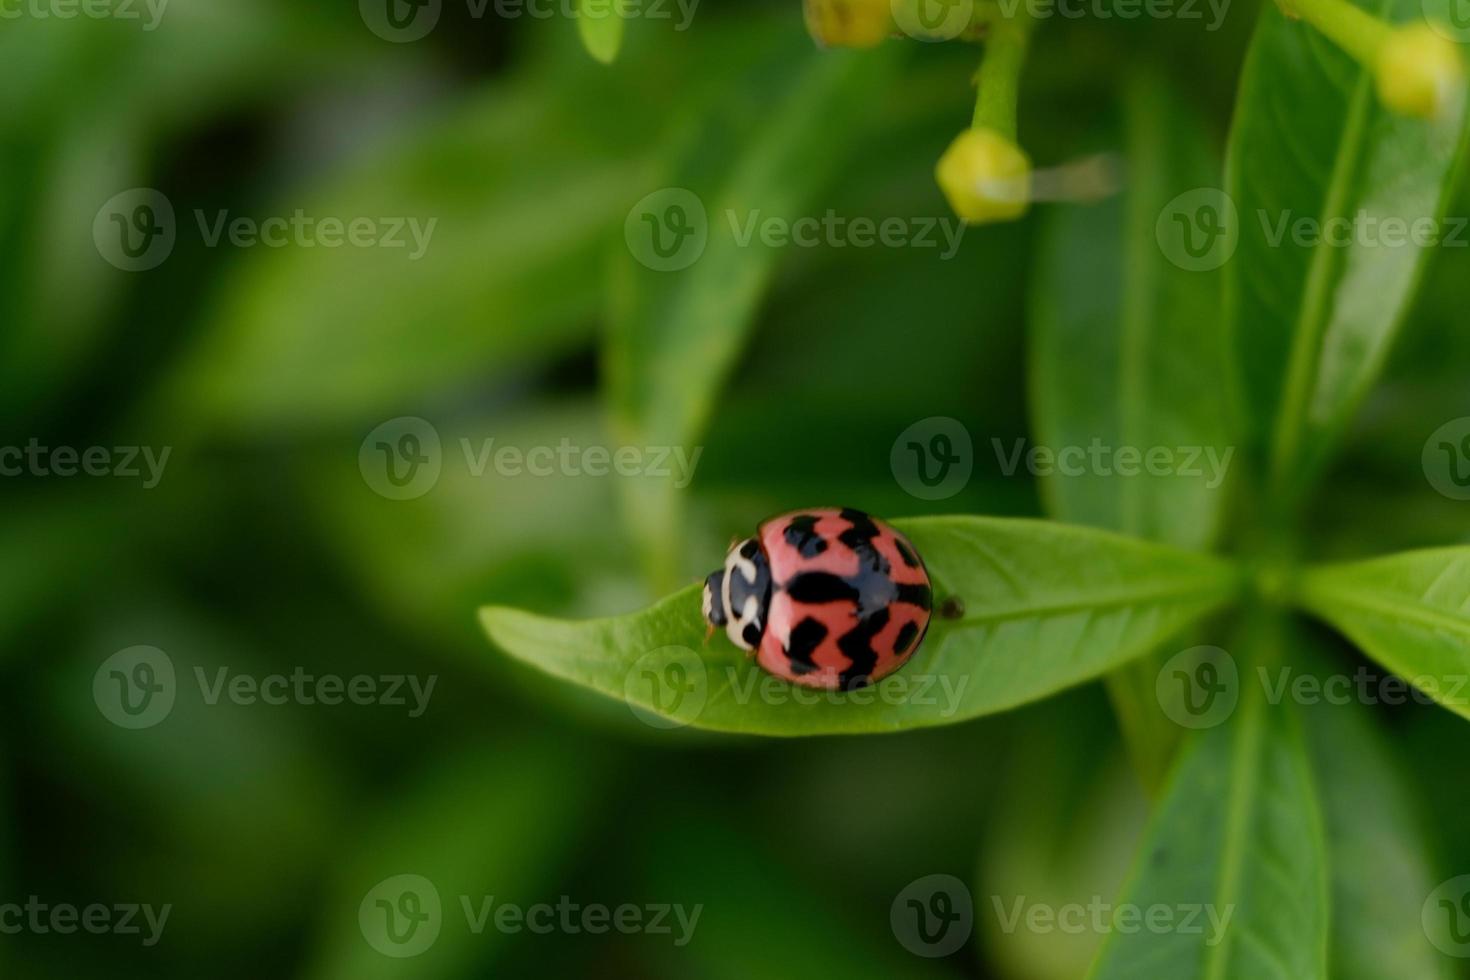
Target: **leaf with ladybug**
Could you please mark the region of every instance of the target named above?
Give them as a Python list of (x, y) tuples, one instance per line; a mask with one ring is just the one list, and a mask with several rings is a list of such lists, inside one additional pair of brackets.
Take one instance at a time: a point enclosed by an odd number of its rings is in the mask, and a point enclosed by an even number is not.
[(490, 639), (509, 654), (551, 674), (625, 701), (650, 724), (780, 736), (877, 732), (947, 724), (1015, 707), (1089, 680), (1152, 649), (1228, 604), (1238, 592), (1237, 570), (1217, 559), (1098, 530), (1046, 522), (962, 516), (912, 519), (893, 523), (923, 558), (932, 585), (934, 613), (925, 638), (903, 668), (872, 686), (847, 692), (808, 689), (771, 675), (722, 635), (710, 636), (701, 608), (702, 588), (694, 585), (641, 612), (604, 620), (567, 622), (502, 607), (483, 608), (480, 619)]

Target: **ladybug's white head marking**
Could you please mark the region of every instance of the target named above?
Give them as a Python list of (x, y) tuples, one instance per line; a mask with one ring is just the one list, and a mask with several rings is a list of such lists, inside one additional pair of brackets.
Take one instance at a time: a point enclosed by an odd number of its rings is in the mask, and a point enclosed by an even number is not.
[(771, 587), (768, 562), (757, 541), (748, 539), (735, 545), (727, 555), (724, 567), (706, 578), (702, 602), (704, 619), (713, 627), (723, 627), (732, 643), (748, 652), (759, 646), (764, 631)]

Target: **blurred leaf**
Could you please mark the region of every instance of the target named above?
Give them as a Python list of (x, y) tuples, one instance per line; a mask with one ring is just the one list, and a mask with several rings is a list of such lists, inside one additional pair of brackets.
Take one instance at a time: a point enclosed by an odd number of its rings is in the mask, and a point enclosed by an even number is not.
[(1470, 719), (1470, 548), (1458, 547), (1418, 551), (1357, 562), (1319, 566), (1304, 573), (1298, 598), (1303, 606), (1347, 636), (1375, 660), (1455, 712)]
[(1147, 817), (1147, 806), (1112, 734), (1113, 723), (1101, 698), (1096, 699), (1102, 710), (1090, 711), (1075, 697), (1063, 697), (1034, 709), (1004, 741), (1011, 755), (997, 784), (995, 812), (982, 840), (978, 880), (986, 909), (976, 919), (988, 925), (984, 946), (999, 975), (1013, 980), (1073, 980), (1084, 975), (1102, 939), (1093, 931), (1011, 929), (999, 909), (1008, 916), (1018, 898), (1026, 906), (1088, 905), (1100, 897), (1118, 894)]
[[(724, 103), (709, 110), (693, 156), (664, 188), (643, 199), (628, 218), (629, 247), (619, 261), (613, 318), (605, 352), (608, 392), (616, 434), (623, 444), (692, 447), (703, 435), (720, 389), (740, 353), (781, 251), (764, 243), (757, 224), (772, 219), (790, 222), (803, 216), (871, 118), (871, 108), (888, 83), (894, 62), (889, 53), (817, 52), (800, 37), (788, 38), (762, 53), (745, 77), (735, 80)], [(669, 480), (625, 481), (627, 511), (642, 543), (655, 588), (665, 589), (676, 583), (681, 500)], [(635, 233), (640, 255), (632, 254)]]
[(617, 0), (579, 0), (577, 19), (579, 34), (589, 54), (602, 64), (610, 64), (615, 61), (622, 44), (625, 26), (622, 14), (623, 4)]
[[(1156, 80), (1129, 85), (1126, 163), (1130, 174), (1127, 193), (1096, 206), (1055, 208), (1046, 224), (1031, 305), (1032, 402), (1037, 442), (1051, 447), (1086, 447), (1097, 440), (1107, 447), (1208, 447), (1229, 462), (1223, 387), (1225, 376), (1216, 275), (1183, 270), (1168, 262), (1153, 240), (1157, 217), (1170, 198), (1208, 181), (1217, 168), (1201, 123)], [(1226, 489), (1212, 484), (1210, 473), (1123, 476), (1084, 465), (1081, 476), (1052, 475), (1041, 483), (1050, 510), (1061, 519), (1116, 530), (1188, 548), (1206, 549), (1215, 541), (1222, 518)]]
[[(436, 765), (433, 772), (395, 805), (381, 814), (357, 841), (324, 910), (323, 935), (314, 966), (307, 975), (318, 980), (372, 980), (408, 976), (426, 980), (473, 975), (493, 961), (508, 940), (489, 918), (478, 933), (473, 930), (486, 898), (524, 905), (539, 900), (588, 822), (583, 819), (601, 781), (584, 751), (574, 758), (560, 747), (524, 736), (516, 740), (475, 745)], [(399, 876), (416, 876), (421, 887), (416, 893), (426, 915), (436, 897), (439, 911), (424, 929), (437, 929), (437, 938), (418, 955), (397, 955), (379, 928), (383, 913), (367, 903), (374, 890)], [(575, 768), (579, 778), (566, 778)], [(391, 904), (396, 895), (381, 896)]]
[[(1450, 975), (1447, 964), (1427, 940), (1420, 917), (1422, 904), (1437, 883), (1428, 862), (1426, 845), (1404, 780), (1400, 778), (1401, 761), (1394, 755), (1368, 712), (1356, 702), (1341, 704), (1322, 701), (1303, 710), (1304, 726), (1321, 804), (1330, 855), (1332, 931), (1329, 974), (1336, 980), (1443, 980)], [(1321, 665), (1315, 672), (1324, 676), (1331, 668)]]
[(351, 37), (324, 31), (309, 10), (268, 0), (223, 5), (203, 0), (170, 0), (165, 4), (134, 4), (136, 18), (51, 17), (7, 19), (0, 38), (0, 244), (11, 260), (0, 267), (0, 408), (6, 417), (39, 410), (93, 352), (109, 322), (117, 295), (140, 281), (106, 263), (93, 240), (93, 221), (104, 202), (125, 189), (150, 182), (147, 163), (154, 146), (202, 116), (225, 113), (319, 81), (349, 63), (357, 47)]
[[(287, 923), (295, 909), (291, 901), (310, 877), (312, 857), (328, 842), (341, 815), (343, 780), (322, 743), (306, 737), (311, 727), (289, 708), (232, 704), (227, 697), (210, 704), (196, 678), (227, 670), (231, 677), (264, 671), (260, 652), (223, 621), (206, 620), (174, 599), (139, 592), (136, 570), (123, 586), (116, 579), (105, 605), (75, 654), (43, 671), (36, 696), (47, 707), (37, 758), (67, 786), (68, 793), (92, 802), (109, 816), (98, 823), (121, 840), (115, 848), (102, 843), (92, 860), (138, 894), (162, 896), (190, 910), (190, 941), (206, 946), (240, 934), (240, 920)], [(94, 694), (95, 676), (110, 655), (141, 643), (160, 650), (173, 670), (175, 700), (155, 726), (130, 731), (109, 722)]]
[[(1389, 242), (1381, 233), (1383, 220), (1403, 220), (1405, 227), (1442, 217), (1462, 136), (1463, 119), (1432, 122), (1398, 116), (1378, 104), (1372, 76), (1315, 30), (1266, 4), (1244, 70), (1230, 149), (1227, 188), (1238, 211), (1239, 248), (1226, 266), (1226, 320), (1238, 377), (1237, 406), (1255, 449), (1269, 456), (1274, 488), (1288, 506), (1300, 501), (1307, 482), (1316, 476), (1360, 401), (1379, 375), (1393, 339), (1412, 298), (1428, 245)], [(1422, 17), (1419, 0), (1394, 0), (1372, 6), (1389, 9), (1393, 21)], [(1316, 223), (1317, 240), (1300, 239), (1293, 226), (1303, 218)]]
[[(598, 610), (590, 593), (599, 578), (625, 577), (627, 544), (616, 519), (614, 476), (598, 477), (571, 471), (540, 477), (523, 468), (510, 474), (497, 469), (493, 455), (510, 447), (522, 453), (539, 446), (608, 447), (610, 442), (596, 406), (586, 399), (562, 404), (542, 404), (495, 415), (435, 422), (441, 445), (441, 473), (434, 487), (416, 500), (393, 500), (379, 495), (364, 481), (359, 459), (342, 454), (325, 460), (313, 453), (306, 468), (310, 498), (329, 544), (349, 574), (362, 583), (373, 604), (391, 611), (413, 629), (481, 642), (472, 611), (482, 602), (529, 604), (536, 608)], [(631, 581), (616, 601), (645, 601), (649, 596)]]
[[(495, 86), (307, 188), (295, 188), (270, 213), (348, 220), (364, 217), (402, 222), (397, 237), (404, 247), (314, 247), (312, 242), (255, 251), (242, 259), (223, 289), (213, 323), (156, 411), (203, 417), (203, 423), (252, 432), (350, 425), (422, 397), (459, 388), (564, 354), (591, 341), (603, 292), (607, 245), (616, 240), (626, 210), (662, 170), (664, 135), (743, 67), (741, 52), (780, 31), (773, 18), (755, 17), (722, 31), (681, 38), (609, 71), (589, 62), (574, 38), (554, 42)], [(616, 114), (588, 110), (603, 100), (621, 107)]]
[[(1227, 603), (1236, 590), (1233, 569), (1213, 559), (1094, 530), (1032, 521), (955, 517), (895, 521), (924, 558), (934, 586), (936, 611), (952, 598), (963, 602), (963, 615), (949, 620), (936, 612), (922, 646), (908, 667), (868, 689), (843, 694), (802, 689), (767, 675), (721, 635), (705, 645), (706, 626), (700, 612), (701, 587), (691, 587), (642, 612), (613, 619), (576, 623), (556, 621), (505, 608), (487, 607), (480, 614), (490, 639), (509, 653), (548, 672), (630, 702), (649, 714), (716, 730), (778, 735), (887, 731), (953, 723), (1038, 699), (1089, 679), (1149, 649)], [(675, 698), (665, 698), (664, 682), (677, 674)]]
[[(1056, 208), (1046, 225), (1031, 306), (1032, 404), (1036, 442), (1057, 451), (1133, 447), (1144, 457), (1162, 446), (1170, 453), (1169, 473), (1142, 471), (1128, 477), (1084, 460), (1078, 475), (1053, 474), (1040, 485), (1050, 512), (1061, 520), (1107, 528), (1187, 548), (1209, 548), (1220, 530), (1227, 496), (1226, 475), (1235, 452), (1226, 431), (1225, 378), (1217, 276), (1209, 271), (1189, 271), (1169, 262), (1155, 242), (1155, 224), (1169, 200), (1211, 181), (1218, 170), (1202, 125), (1157, 79), (1137, 78), (1127, 87), (1126, 158), (1130, 178), (1126, 194), (1095, 206)], [(1108, 679), (1109, 690), (1146, 786), (1160, 785), (1181, 730), (1155, 708), (1156, 656), (1127, 665)], [(1182, 472), (1188, 464), (1198, 475)]]
[(419, 393), (566, 349), (589, 337), (604, 233), (648, 171), (645, 159), (567, 138), (571, 110), (546, 85), (513, 97), (498, 91), (380, 160), (369, 162), (303, 207), (308, 215), (407, 219), (398, 236), (404, 247), (315, 248), (295, 244), (250, 255), (230, 284), (211, 334), (186, 370), (177, 398), (217, 424), (251, 430), (341, 424), (399, 404)]
[[(824, 894), (819, 885), (794, 874), (779, 849), (768, 851), (769, 840), (747, 828), (735, 827), (719, 811), (675, 811), (667, 826), (655, 832), (656, 850), (649, 860), (648, 876), (654, 893), (687, 906), (701, 906), (692, 941), (657, 957), (670, 965), (663, 975), (711, 980), (747, 980), (753, 976), (778, 980), (806, 980), (818, 976), (881, 980), (897, 976), (921, 980), (952, 975), (939, 963), (929, 964), (907, 953), (887, 932), (888, 907), (860, 916), (845, 914), (840, 893)], [(776, 909), (801, 909), (800, 914), (772, 914)]]
[[(1324, 980), (1327, 975), (1328, 919), (1327, 868), (1323, 833), (1306, 752), (1295, 718), (1279, 710), (1268, 710), (1257, 686), (1247, 684), (1234, 716), (1218, 727), (1199, 734), (1185, 747), (1138, 856), (1133, 879), (1118, 901), (1118, 909), (1132, 908), (1133, 925), (1121, 928), (1117, 913), (1102, 950), (1089, 975), (1090, 980), (1133, 980), (1148, 975), (1176, 980), (1255, 980), (1267, 976), (1306, 980)], [(1167, 909), (1178, 928), (1144, 926), (1144, 917), (1155, 906)], [(1195, 915), (1191, 929), (1181, 927), (1183, 916)]]

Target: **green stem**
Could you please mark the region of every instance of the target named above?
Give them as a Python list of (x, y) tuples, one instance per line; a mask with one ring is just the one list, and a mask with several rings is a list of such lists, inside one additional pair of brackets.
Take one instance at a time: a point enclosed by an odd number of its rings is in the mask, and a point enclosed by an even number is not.
[(1012, 19), (1001, 19), (992, 24), (985, 45), (985, 51), (977, 77), (978, 91), (972, 127), (992, 129), (1014, 142), (1017, 138), (1017, 110), (1020, 76), (1025, 63), (1032, 23), (1029, 17), (1022, 15)]
[(1366, 67), (1374, 66), (1382, 46), (1391, 32), (1390, 26), (1346, 0), (1282, 0), (1284, 10), (1299, 17), (1314, 27)]

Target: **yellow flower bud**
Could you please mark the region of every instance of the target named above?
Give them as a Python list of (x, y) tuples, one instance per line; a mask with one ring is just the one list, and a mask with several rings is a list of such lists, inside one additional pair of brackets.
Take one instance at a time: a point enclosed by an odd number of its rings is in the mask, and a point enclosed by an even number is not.
[(890, 0), (804, 0), (805, 19), (810, 33), (820, 45), (837, 47), (872, 48), (883, 42), (895, 29)]
[(1375, 67), (1379, 95), (1385, 105), (1397, 112), (1418, 117), (1436, 118), (1455, 112), (1463, 103), (1465, 72), (1458, 46), (1427, 24), (1419, 23), (1395, 28), (1379, 50)]
[(965, 131), (951, 145), (937, 165), (936, 178), (955, 213), (969, 223), (984, 223), (1014, 220), (1025, 213), (1030, 202), (1031, 182), (1031, 163), (1025, 153), (1011, 140), (992, 129), (978, 128)]

